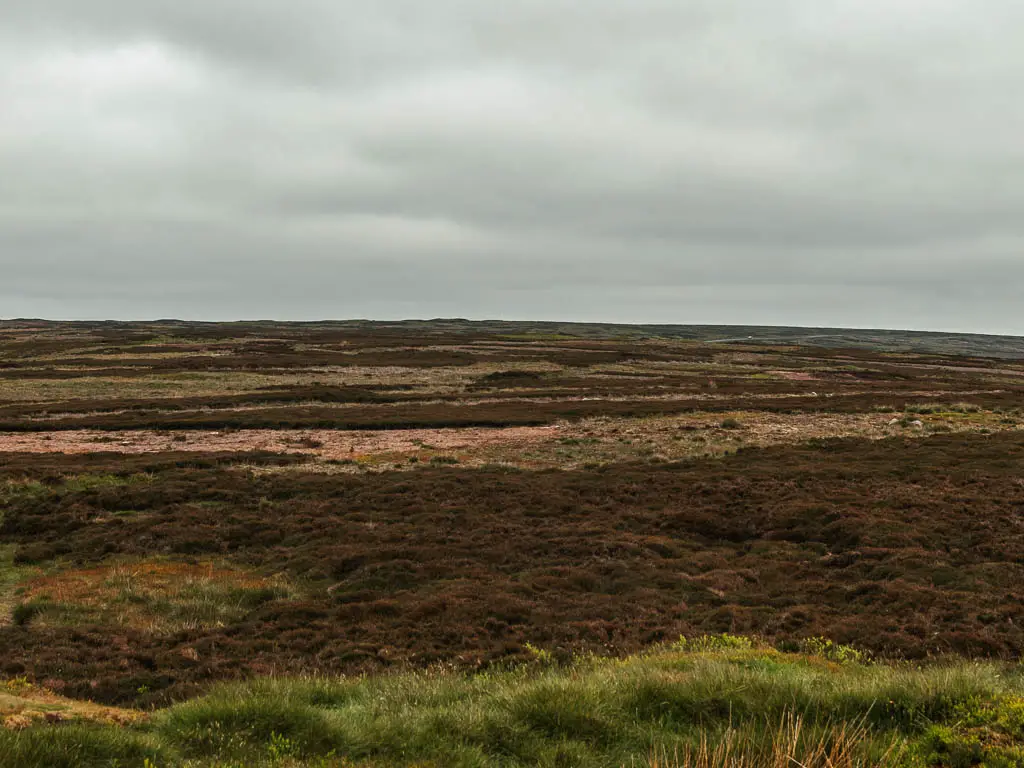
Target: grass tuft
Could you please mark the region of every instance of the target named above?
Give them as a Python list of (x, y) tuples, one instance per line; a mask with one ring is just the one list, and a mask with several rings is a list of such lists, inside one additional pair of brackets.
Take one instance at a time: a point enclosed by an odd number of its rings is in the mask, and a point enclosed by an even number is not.
[(77, 724), (11, 730), (0, 728), (0, 768), (109, 768), (113, 766), (168, 766), (173, 764), (173, 752), (146, 735), (130, 729)]

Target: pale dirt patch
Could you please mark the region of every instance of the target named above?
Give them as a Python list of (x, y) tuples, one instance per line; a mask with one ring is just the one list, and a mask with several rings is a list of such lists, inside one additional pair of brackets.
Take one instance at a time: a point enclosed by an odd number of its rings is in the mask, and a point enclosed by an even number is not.
[(923, 415), (921, 428), (907, 428), (891, 422), (901, 414), (875, 412), (848, 414), (779, 414), (737, 411), (726, 413), (697, 413), (666, 417), (634, 418), (596, 418), (563, 425), (562, 432), (548, 441), (515, 454), (507, 452), (503, 455), (498, 443), (487, 450), (486, 461), (512, 463), (531, 468), (559, 467), (565, 469), (635, 460), (674, 461), (690, 458), (723, 456), (742, 448), (801, 443), (817, 439), (858, 437), (873, 440), (895, 437), (921, 438), (940, 432), (978, 432), (986, 429), (993, 432), (1021, 428), (1014, 424), (1002, 424), (999, 415), (989, 412), (969, 415)]
[[(561, 468), (567, 469), (635, 460), (675, 461), (687, 458), (721, 456), (741, 448), (800, 443), (815, 439), (849, 437), (876, 439), (897, 436), (918, 438), (939, 432), (999, 431), (1020, 428), (1015, 424), (1004, 424), (994, 412), (920, 415), (921, 427), (905, 427), (895, 422), (902, 414), (874, 412), (849, 414), (780, 414), (738, 411), (726, 413), (703, 412), (642, 418), (600, 417), (539, 427), (465, 428), (362, 431), (316, 429), (158, 432), (151, 430), (111, 432), (89, 430), (30, 433), (0, 433), (0, 451), (85, 453), (109, 451), (132, 454), (169, 451), (219, 452), (264, 451), (307, 455), (310, 460), (297, 466), (304, 470), (349, 471), (412, 468), (442, 456), (467, 466), (501, 463), (529, 469)], [(256, 471), (292, 471), (293, 466)]]
[[(206, 350), (202, 351), (190, 350), (171, 352), (148, 352), (145, 347), (136, 347), (124, 352), (110, 353), (106, 347), (99, 346), (90, 348), (77, 349), (70, 352), (42, 355), (35, 355), (30, 358), (35, 363), (58, 363), (62, 361), (88, 357), (106, 362), (110, 361), (111, 366), (115, 366), (119, 361), (128, 360), (139, 360), (143, 359), (156, 361), (185, 358), (197, 356), (210, 357), (225, 357), (233, 354), (227, 350)], [(53, 368), (62, 369), (61, 365), (54, 365)], [(68, 370), (81, 370), (77, 368), (64, 368)]]
[[(23, 680), (11, 680), (6, 682), (0, 681), (0, 724), (8, 730), (18, 730), (42, 723), (56, 724), (73, 721), (121, 725), (135, 724), (146, 720), (148, 716), (140, 711), (103, 706), (90, 702), (67, 699), (46, 688), (30, 684)], [(54, 680), (52, 684), (61, 685), (60, 681)]]
[(258, 450), (271, 452), (312, 454), (323, 459), (357, 459), (372, 454), (417, 452), (425, 448), (472, 450), (496, 444), (514, 446), (539, 442), (558, 434), (563, 428), (559, 426), (534, 427), (389, 430), (377, 431), (305, 429), (291, 430), (241, 430), (226, 432), (189, 431), (169, 433), (150, 430), (134, 430), (114, 432), (83, 430), (30, 433), (0, 433), (0, 451), (43, 453), (89, 453), (110, 451), (133, 454), (170, 451), (211, 452), (234, 452)]
[(793, 371), (773, 370), (765, 372), (768, 374), (783, 379), (793, 381), (811, 381), (816, 379), (812, 374), (805, 371)]
[(719, 364), (748, 366), (752, 365), (756, 366), (765, 364), (765, 355), (759, 352), (728, 351), (714, 354), (712, 358), (713, 362)]

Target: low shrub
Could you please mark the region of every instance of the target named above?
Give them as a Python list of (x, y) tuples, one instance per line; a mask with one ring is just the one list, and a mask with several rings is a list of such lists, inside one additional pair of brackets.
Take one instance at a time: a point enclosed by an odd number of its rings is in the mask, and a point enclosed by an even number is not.
[(692, 638), (680, 637), (676, 642), (673, 647), (679, 650), (690, 652), (716, 652), (726, 650), (750, 650), (755, 646), (751, 638), (724, 633), (715, 635), (703, 635)]
[(864, 663), (870, 658), (869, 654), (848, 645), (844, 645), (822, 637), (814, 637), (804, 640), (800, 645), (800, 650), (804, 653), (840, 663)]
[(14, 625), (19, 626), (28, 626), (34, 619), (42, 614), (48, 609), (49, 605), (47, 601), (37, 600), (33, 600), (17, 604), (12, 610), (11, 615), (11, 620)]
[(458, 464), (461, 462), (457, 457), (445, 455), (435, 455), (430, 458), (429, 463), (436, 465), (453, 465)]

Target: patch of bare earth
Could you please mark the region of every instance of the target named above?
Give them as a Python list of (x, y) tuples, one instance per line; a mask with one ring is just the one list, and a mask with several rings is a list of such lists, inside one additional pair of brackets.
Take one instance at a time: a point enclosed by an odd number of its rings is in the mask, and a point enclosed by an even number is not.
[(788, 371), (777, 370), (766, 372), (770, 375), (787, 380), (794, 381), (809, 381), (816, 380), (816, 377), (810, 373), (805, 371)]
[(539, 442), (558, 434), (563, 427), (557, 426), (530, 427), (391, 430), (387, 431), (303, 430), (241, 430), (226, 432), (180, 432), (170, 433), (147, 430), (112, 432), (88, 430), (0, 434), (0, 451), (83, 453), (110, 451), (132, 454), (171, 451), (262, 451), (312, 454), (326, 460), (356, 458), (374, 454), (419, 451), (425, 446), (445, 450), (472, 450), (497, 443), (514, 446)]
[(468, 467), (500, 462), (530, 469), (568, 468), (641, 459), (668, 460), (724, 455), (745, 446), (760, 447), (803, 442), (816, 439), (854, 437), (878, 439), (895, 436), (924, 437), (939, 432), (1000, 431), (1019, 428), (993, 413), (923, 415), (908, 422), (891, 413), (818, 414), (784, 414), (752, 411), (727, 413), (695, 413), (666, 417), (632, 418), (603, 417), (536, 427), (480, 428), (445, 428), (377, 431), (308, 429), (163, 432), (146, 429), (117, 432), (87, 430), (32, 433), (0, 433), (0, 451), (81, 453), (114, 452), (133, 454), (170, 451), (221, 452), (263, 451), (309, 455), (310, 462), (300, 465), (304, 468), (347, 466), (346, 470), (411, 468), (441, 455)]
[[(92, 702), (67, 699), (47, 688), (34, 685), (22, 680), (11, 680), (6, 682), (0, 681), (0, 726), (10, 730), (19, 730), (35, 725), (48, 723), (55, 724), (70, 722), (92, 722), (123, 725), (141, 722), (148, 717), (143, 712), (127, 709), (99, 705)], [(63, 685), (60, 680), (48, 681), (57, 686)]]

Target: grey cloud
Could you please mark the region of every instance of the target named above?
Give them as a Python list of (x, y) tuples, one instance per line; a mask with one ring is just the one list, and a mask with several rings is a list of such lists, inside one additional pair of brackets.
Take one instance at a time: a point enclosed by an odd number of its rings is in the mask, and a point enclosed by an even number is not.
[(978, 7), (963, 0), (716, 2), (527, 0), (499, 7), (468, 0), (356, 2), (231, 0), (210, 5), (153, 0), (54, 0), (8, 8), (0, 35), (0, 315), (278, 317), (459, 315), (637, 321), (888, 326), (1024, 332), (1015, 296), (1023, 285), (1024, 105), (1015, 97), (1024, 79), (1024, 58), (1015, 39), (1024, 8), (1005, 0)]

